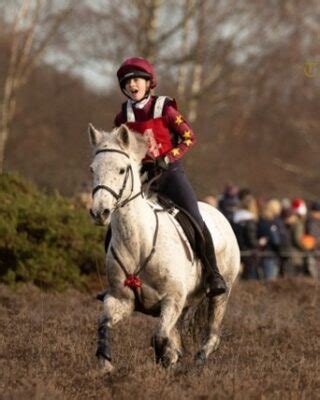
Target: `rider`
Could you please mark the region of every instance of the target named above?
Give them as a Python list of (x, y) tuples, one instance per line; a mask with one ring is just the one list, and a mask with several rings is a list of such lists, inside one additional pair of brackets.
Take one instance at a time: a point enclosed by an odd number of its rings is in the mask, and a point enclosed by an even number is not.
[(207, 292), (209, 296), (220, 295), (226, 291), (226, 286), (223, 278), (218, 271), (211, 235), (200, 214), (195, 194), (185, 173), (180, 159), (192, 146), (195, 142), (195, 136), (193, 130), (178, 110), (175, 100), (165, 96), (155, 97), (151, 92), (157, 85), (156, 75), (152, 65), (147, 60), (137, 57), (125, 59), (117, 71), (117, 75), (121, 91), (128, 99), (122, 106), (122, 110), (116, 117), (114, 123), (118, 127), (123, 124), (147, 137), (148, 149), (148, 156), (143, 163), (147, 170), (158, 168), (163, 171), (158, 188), (159, 193), (163, 195), (185, 210), (195, 219), (202, 231), (205, 242), (205, 246), (200, 257), (205, 269)]

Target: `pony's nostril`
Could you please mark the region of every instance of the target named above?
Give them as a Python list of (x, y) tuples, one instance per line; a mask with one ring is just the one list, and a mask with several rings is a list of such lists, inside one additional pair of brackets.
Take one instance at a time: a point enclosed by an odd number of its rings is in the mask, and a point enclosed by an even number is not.
[(95, 218), (95, 215), (92, 209), (90, 207), (89, 212), (90, 216), (93, 218)]
[(110, 210), (108, 209), (104, 209), (103, 214), (103, 215), (106, 219), (109, 215), (110, 213)]

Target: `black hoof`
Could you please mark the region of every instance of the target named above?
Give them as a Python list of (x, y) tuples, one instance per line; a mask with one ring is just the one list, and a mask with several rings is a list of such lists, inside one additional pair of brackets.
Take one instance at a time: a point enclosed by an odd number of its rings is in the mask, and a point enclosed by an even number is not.
[(170, 367), (171, 363), (171, 361), (169, 357), (165, 356), (164, 355), (161, 359), (161, 364), (165, 369), (166, 367), (166, 369)]
[(166, 338), (160, 338), (156, 336), (153, 336), (151, 342), (151, 346), (153, 347), (155, 354), (156, 362), (159, 363), (160, 361), (163, 362), (162, 359), (164, 354), (165, 348), (166, 347), (168, 343), (168, 339)]
[(195, 360), (197, 365), (201, 366), (206, 364), (207, 362), (207, 358), (204, 352), (205, 351), (199, 351), (196, 355)]
[(96, 295), (96, 299), (103, 302), (106, 294), (107, 294), (107, 291), (102, 291), (104, 292), (100, 292)]
[(111, 362), (112, 361), (110, 352), (105, 348), (102, 348), (98, 347), (96, 352), (96, 356), (98, 359), (102, 359), (107, 360)]

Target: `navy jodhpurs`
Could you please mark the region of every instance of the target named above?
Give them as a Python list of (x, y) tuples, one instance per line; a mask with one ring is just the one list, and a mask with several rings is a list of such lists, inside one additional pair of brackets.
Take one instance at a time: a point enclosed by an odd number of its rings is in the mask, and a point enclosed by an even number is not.
[(186, 175), (183, 167), (181, 161), (176, 161), (170, 165), (168, 170), (164, 171), (158, 183), (158, 192), (162, 194), (187, 211), (198, 223), (202, 230), (204, 226), (204, 222), (200, 213), (195, 193)]

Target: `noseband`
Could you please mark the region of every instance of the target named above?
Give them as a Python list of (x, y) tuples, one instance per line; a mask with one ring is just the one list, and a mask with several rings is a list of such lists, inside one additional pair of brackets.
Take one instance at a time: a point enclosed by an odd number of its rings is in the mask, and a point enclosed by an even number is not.
[[(99, 185), (95, 186), (92, 192), (92, 198), (98, 190), (105, 190), (112, 194), (116, 201), (115, 209), (122, 207), (135, 198), (141, 195), (141, 191), (132, 197), (132, 193), (134, 188), (134, 179), (132, 167), (133, 166), (129, 165), (126, 170), (124, 179), (123, 184), (118, 194), (113, 189), (108, 186), (104, 185)], [(128, 198), (121, 202), (121, 198), (126, 187), (129, 176), (129, 172), (131, 176), (131, 190)], [(128, 158), (130, 158), (128, 154), (120, 150), (114, 149), (99, 149), (95, 154), (95, 156), (101, 153), (110, 152), (114, 153), (118, 153)]]

